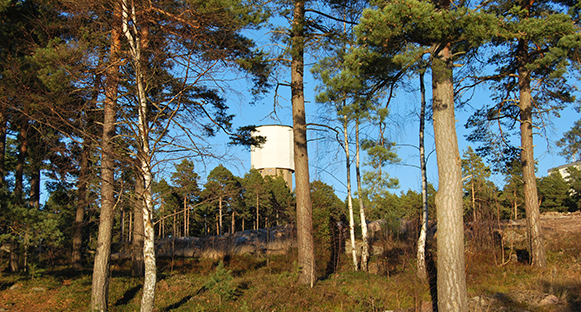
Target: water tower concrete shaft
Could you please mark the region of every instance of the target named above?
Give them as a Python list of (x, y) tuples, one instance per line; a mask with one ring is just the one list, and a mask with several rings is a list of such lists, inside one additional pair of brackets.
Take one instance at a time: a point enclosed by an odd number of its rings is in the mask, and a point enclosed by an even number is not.
[(266, 125), (257, 127), (254, 135), (266, 137), (266, 142), (260, 147), (255, 147), (251, 148), (251, 166), (259, 171), (263, 176), (270, 175), (282, 175), (286, 182), (288, 187), (292, 189), (292, 174), (294, 171), (294, 158), (293, 135), (292, 127), (280, 125)]

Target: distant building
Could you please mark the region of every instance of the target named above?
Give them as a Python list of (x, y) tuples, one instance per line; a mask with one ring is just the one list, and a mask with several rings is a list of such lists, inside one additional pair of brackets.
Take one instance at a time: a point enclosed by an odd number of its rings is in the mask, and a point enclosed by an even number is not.
[(261, 136), (266, 137), (266, 142), (260, 147), (251, 147), (251, 166), (259, 171), (263, 177), (267, 175), (282, 175), (289, 188), (292, 189), (292, 175), (295, 169), (294, 164), (293, 129), (289, 126), (277, 125), (267, 125), (257, 127), (256, 136)]
[(548, 170), (548, 174), (556, 173), (558, 172), (563, 177), (566, 181), (569, 175), (567, 171), (568, 168), (573, 167), (577, 168), (577, 169), (581, 170), (581, 161), (576, 161), (578, 162), (575, 162), (559, 166)]

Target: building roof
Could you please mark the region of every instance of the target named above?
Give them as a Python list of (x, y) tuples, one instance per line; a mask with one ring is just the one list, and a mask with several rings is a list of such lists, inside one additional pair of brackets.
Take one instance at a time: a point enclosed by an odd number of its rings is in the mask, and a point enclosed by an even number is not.
[(550, 173), (554, 171), (559, 171), (562, 169), (568, 168), (574, 166), (581, 167), (581, 161), (578, 161), (574, 162), (566, 164), (556, 167), (548, 169), (548, 173)]

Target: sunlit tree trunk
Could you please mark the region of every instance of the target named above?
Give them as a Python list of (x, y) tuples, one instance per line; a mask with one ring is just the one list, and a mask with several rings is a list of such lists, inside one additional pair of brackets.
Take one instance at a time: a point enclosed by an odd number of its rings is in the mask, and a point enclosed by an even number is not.
[(364, 206), (363, 191), (361, 179), (360, 168), (360, 154), (359, 131), (359, 120), (355, 120), (356, 128), (355, 132), (356, 136), (356, 175), (359, 198), (360, 220), (361, 224), (362, 238), (361, 265), (362, 271), (368, 271), (369, 251), (369, 245), (367, 224), (366, 219)]
[(132, 252), (132, 276), (137, 277), (144, 277), (144, 255), (143, 251), (144, 235), (143, 204), (144, 206), (143, 197), (144, 189), (143, 180), (138, 173), (135, 183), (135, 187), (134, 210), (133, 224), (134, 223), (133, 229)]
[(528, 55), (525, 44), (524, 39), (520, 39), (517, 53), (519, 62), (519, 94), (521, 142), (521, 157), (524, 187), (525, 208), (527, 220), (527, 225), (530, 253), (532, 257), (532, 265), (538, 267), (546, 267), (546, 258), (544, 245), (540, 223), (540, 214), (535, 172), (534, 148), (533, 141), (532, 101), (530, 85), (530, 72), (524, 64), (528, 63)]
[(258, 190), (256, 190), (256, 225), (255, 230), (258, 230), (259, 228), (259, 199)]
[[(137, 20), (135, 13), (136, 9), (133, 2), (129, 4), (127, 0), (123, 0), (123, 32), (129, 44), (131, 57), (135, 72), (135, 80), (138, 96), (137, 111), (138, 109), (138, 150), (137, 155), (140, 165), (140, 173), (142, 177), (144, 189), (143, 194), (143, 210), (144, 236), (143, 248), (144, 258), (145, 272), (141, 304), (141, 311), (152, 311), (155, 297), (156, 273), (156, 267), (155, 248), (154, 244), (155, 234), (153, 224), (153, 209), (152, 186), (153, 179), (152, 168), (152, 151), (150, 148), (150, 130), (148, 116), (148, 105), (145, 88), (145, 70), (146, 66), (143, 60), (143, 50), (147, 48), (148, 44), (149, 28), (144, 24), (140, 24)], [(137, 29), (137, 25), (141, 25), (141, 29)], [(175, 234), (175, 222), (174, 224), (174, 236)]]
[(452, 74), (453, 63), (449, 46), (442, 47), (434, 46), (433, 50), (438, 50), (432, 56), (433, 120), (439, 179), (439, 187), (436, 199), (438, 229), (437, 250), (438, 254), (437, 265), (437, 276), (438, 308), (440, 312), (447, 312), (468, 311), (468, 305), (465, 272), (463, 218), (461, 158), (459, 152), (456, 131), (456, 123), (454, 109), (454, 94)]
[(428, 220), (428, 202), (427, 177), (424, 136), (425, 132), (425, 114), (426, 106), (424, 77), (425, 71), (421, 69), (420, 76), (420, 82), (421, 102), (420, 115), (419, 138), (420, 165), (422, 178), (422, 213), (420, 234), (418, 239), (417, 262), (417, 276), (422, 279), (427, 279), (426, 257), (426, 244)]
[(348, 128), (348, 120), (347, 116), (344, 116), (343, 125), (344, 136), (344, 140), (346, 159), (346, 177), (348, 198), (349, 220), (350, 237), (351, 251), (353, 263), (354, 271), (358, 271), (358, 266), (357, 253), (355, 241), (355, 228), (354, 213), (352, 196), (351, 185), (350, 159), (349, 147)]
[(84, 140), (81, 154), (79, 175), (77, 181), (77, 202), (74, 226), (72, 257), (73, 266), (77, 269), (82, 269), (82, 239), (84, 220), (85, 211), (87, 207), (87, 187), (89, 176), (89, 155), (90, 149), (88, 139)]
[[(91, 311), (106, 311), (108, 307), (108, 296), (110, 265), (111, 242), (115, 202), (114, 191), (114, 157), (113, 138), (115, 134), (116, 112), (116, 106), (119, 77), (119, 67), (117, 63), (118, 54), (121, 48), (120, 33), (118, 28), (112, 26), (111, 37), (110, 59), (112, 63), (108, 67), (106, 72), (105, 95), (106, 95), (103, 106), (103, 132), (101, 144), (102, 153), (101, 160), (101, 209), (99, 223), (99, 229), (97, 241), (97, 248), (94, 263), (92, 283)], [(120, 14), (120, 7), (116, 5), (114, 15), (114, 20), (118, 22)]]
[(233, 234), (234, 234), (235, 230), (235, 212), (233, 208), (232, 207), (231, 218), (231, 229), (230, 233)]
[(18, 152), (16, 165), (15, 170), (14, 194), (17, 204), (23, 204), (24, 202), (23, 194), (24, 190), (23, 182), (24, 178), (24, 169), (28, 152), (28, 133), (29, 127), (28, 120), (23, 116), (21, 116), (18, 125), (18, 130), (19, 132), (17, 136), (18, 144)]
[(223, 203), (222, 196), (220, 196), (219, 199), (219, 204), (218, 229), (218, 235), (222, 235), (223, 233)]
[(187, 231), (188, 232), (187, 228), (188, 224), (187, 203), (187, 196), (184, 196), (184, 200), (183, 209), (184, 209), (183, 214), (184, 219), (183, 224), (183, 237), (187, 237), (188, 235)]
[[(29, 181), (29, 189), (28, 206), (37, 208), (40, 207), (40, 195), (41, 173), (41, 169), (42, 159), (44, 155), (40, 154), (37, 148), (39, 146), (33, 146), (32, 151), (29, 168), (30, 172)], [(38, 137), (38, 133), (35, 133), (35, 137)], [(35, 145), (39, 142), (34, 142)]]
[(292, 54), (291, 69), (291, 84), (293, 119), (294, 154), (296, 185), (297, 227), (298, 263), (301, 269), (298, 282), (301, 284), (310, 284), (312, 287), (316, 281), (316, 276), (314, 252), (314, 245), (312, 221), (312, 205), (310, 193), (310, 188), (307, 145), (307, 135), (304, 96), (304, 87), (303, 76), (304, 72), (305, 20), (305, 2), (301, 0), (294, 1), (294, 14), (291, 35)]

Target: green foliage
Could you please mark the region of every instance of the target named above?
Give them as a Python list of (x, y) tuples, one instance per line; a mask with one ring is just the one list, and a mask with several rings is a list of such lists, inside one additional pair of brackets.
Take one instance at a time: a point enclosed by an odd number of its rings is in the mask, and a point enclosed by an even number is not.
[(506, 219), (506, 218), (517, 219), (524, 215), (524, 193), (522, 175), (522, 163), (517, 159), (513, 159), (505, 169), (505, 185), (499, 197), (502, 204), (501, 218)]
[(199, 178), (197, 173), (195, 173), (194, 163), (191, 160), (185, 159), (180, 163), (175, 165), (175, 172), (171, 176), (171, 180), (174, 185), (179, 188), (179, 193), (183, 196), (190, 197), (194, 197), (199, 194), (199, 190), (197, 182), (198, 178)]
[(561, 148), (559, 155), (563, 156), (569, 161), (576, 161), (580, 160), (581, 142), (581, 120), (578, 120), (570, 130), (564, 133), (562, 138), (557, 142), (557, 146)]
[(572, 166), (567, 169), (569, 176), (565, 179), (570, 188), (569, 193), (568, 203), (569, 211), (575, 211), (581, 209), (581, 170), (574, 166)]
[(540, 202), (540, 211), (543, 212), (551, 211), (564, 212), (568, 210), (567, 206), (569, 197), (570, 187), (558, 172), (547, 175), (547, 176), (537, 180), (538, 197)]
[(242, 184), (245, 190), (243, 195), (246, 209), (244, 210), (243, 217), (247, 220), (255, 219), (257, 211), (259, 215), (268, 210), (270, 203), (268, 193), (268, 189), (261, 173), (253, 167), (244, 177), (242, 180)]
[[(480, 142), (484, 145), (476, 150), (483, 156), (488, 157), (502, 169), (508, 165), (520, 152), (520, 143), (511, 143), (511, 135), (519, 128), (520, 107), (520, 93), (519, 81), (536, 81), (534, 88), (528, 84), (525, 88), (532, 98), (533, 105), (534, 125), (544, 132), (546, 122), (542, 120), (550, 115), (558, 116), (560, 111), (566, 105), (574, 102), (576, 87), (566, 79), (578, 66), (578, 51), (581, 46), (581, 37), (575, 17), (567, 15), (574, 12), (572, 2), (554, 1), (537, 2), (528, 4), (518, 1), (491, 1), (485, 3), (484, 9), (498, 17), (498, 32), (494, 36), (488, 58), (485, 62), (494, 66), (495, 74), (481, 78), (493, 82), (491, 88), (494, 93), (493, 104), (478, 109), (465, 125), (474, 130), (467, 140), (474, 142)], [(574, 151), (562, 152), (574, 157)], [(498, 126), (489, 127), (492, 122)], [(498, 132), (490, 131), (499, 128)]]
[(273, 176), (269, 175), (264, 178), (264, 179), (268, 194), (269, 206), (269, 211), (266, 213), (270, 214), (270, 219), (278, 218), (276, 222), (290, 222), (294, 217), (296, 213), (294, 196), (287, 184), (282, 175)]
[(337, 268), (337, 260), (342, 250), (339, 239), (341, 234), (338, 231), (338, 223), (346, 223), (346, 217), (345, 204), (336, 196), (335, 191), (331, 186), (320, 181), (313, 181), (311, 184), (311, 194), (313, 213), (313, 235), (315, 244), (315, 256), (318, 268), (325, 268), (324, 273), (329, 274), (333, 273)]
[(32, 279), (36, 279), (42, 277), (42, 276), (47, 270), (48, 269), (41, 268), (35, 263), (29, 263), (28, 265), (27, 272), (28, 276)]
[[(223, 216), (229, 212), (230, 215), (237, 213), (236, 211), (242, 204), (243, 196), (242, 198), (243, 190), (240, 179), (232, 174), (229, 170), (222, 165), (219, 165), (212, 170), (207, 177), (207, 181), (201, 194), (201, 199), (204, 203), (201, 208), (205, 211), (211, 214), (220, 213), (220, 209), (221, 207)], [(224, 228), (220, 230), (224, 233)], [(235, 229), (230, 229), (231, 231), (235, 231)]]
[(249, 147), (259, 147), (266, 142), (266, 137), (260, 136), (255, 136), (251, 135), (256, 131), (256, 126), (245, 126), (237, 128), (237, 133), (230, 135), (230, 140), (229, 144), (236, 145), (241, 145)]
[(472, 215), (474, 222), (483, 216), (490, 218), (494, 216), (495, 207), (494, 194), (496, 191), (495, 185), (488, 180), (491, 174), (490, 168), (483, 163), (482, 158), (475, 153), (473, 149), (469, 146), (463, 155), (462, 162), (462, 168), (464, 179), (464, 206), (466, 215)]
[(237, 290), (233, 282), (233, 278), (231, 274), (231, 270), (224, 269), (223, 261), (221, 260), (218, 265), (216, 269), (215, 273), (211, 274), (207, 282), (203, 286), (203, 288), (212, 292), (218, 295), (220, 299), (220, 305), (223, 300), (229, 301), (235, 299)]
[(257, 170), (252, 168), (244, 177), (241, 181), (244, 188), (243, 197), (244, 203), (243, 212), (241, 209), (241, 214), (247, 220), (256, 220), (257, 212), (259, 216), (259, 223), (264, 224), (265, 228), (271, 226), (274, 220), (279, 224), (290, 221), (295, 212), (294, 207), (294, 198), (282, 175), (273, 176), (269, 175), (264, 176)]

